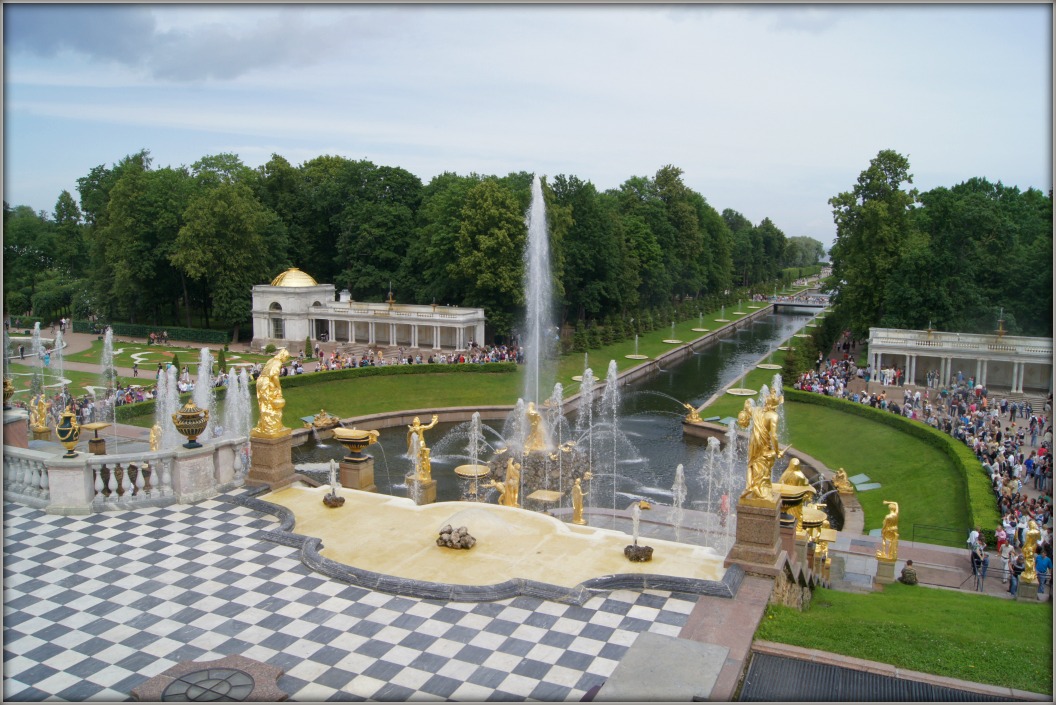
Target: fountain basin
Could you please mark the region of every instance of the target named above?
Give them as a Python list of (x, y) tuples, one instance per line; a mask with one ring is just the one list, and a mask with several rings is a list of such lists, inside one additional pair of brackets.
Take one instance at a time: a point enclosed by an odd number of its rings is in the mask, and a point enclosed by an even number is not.
[[(469, 502), (446, 502), (417, 506), (413, 500), (346, 489), (346, 506), (332, 511), (319, 506), (327, 489), (295, 485), (261, 496), (261, 500), (290, 510), (296, 523), (291, 530), (300, 535), (321, 539), (320, 557), (358, 573), (391, 578), (397, 586), (412, 581), (448, 590), (481, 588), (512, 583), (542, 583), (550, 587), (553, 594), (567, 594), (585, 585), (598, 588), (619, 578), (620, 583), (642, 586), (677, 585), (679, 589), (711, 595), (730, 591), (722, 582), (727, 574), (721, 557), (713, 549), (650, 538), (655, 557), (646, 565), (629, 564), (623, 552), (631, 537), (619, 531), (567, 524), (548, 515), (495, 505)], [(463, 526), (478, 540), (472, 551), (456, 551), (436, 546), (437, 530), (446, 525)]]

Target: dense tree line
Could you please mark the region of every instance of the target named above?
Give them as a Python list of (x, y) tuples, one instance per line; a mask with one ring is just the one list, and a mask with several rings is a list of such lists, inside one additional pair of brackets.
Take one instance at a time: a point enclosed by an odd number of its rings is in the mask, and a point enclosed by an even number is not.
[[(164, 326), (164, 322), (237, 328), (249, 322), (252, 285), (265, 283), (288, 266), (297, 266), (322, 282), (349, 289), (355, 300), (382, 301), (391, 287), (399, 301), (483, 306), (493, 335), (513, 332), (523, 307), (522, 260), (533, 174), (522, 172), (501, 176), (440, 174), (426, 184), (404, 169), (325, 155), (295, 166), (277, 154), (256, 170), (245, 166), (235, 154), (210, 155), (189, 166), (155, 168), (146, 149), (110, 166), (100, 165), (78, 180), (79, 201), (63, 190), (51, 215), (5, 204), (4, 287), (7, 312), (45, 317), (98, 315), (103, 319)], [(558, 175), (545, 184), (555, 285), (563, 326), (592, 328), (605, 322), (614, 335), (632, 324), (693, 316), (702, 307), (753, 289), (770, 291), (784, 268), (811, 265), (824, 253), (820, 241), (787, 237), (768, 217), (756, 226), (735, 210), (718, 211), (683, 182), (681, 169), (668, 165), (651, 177), (632, 176), (618, 188), (602, 192), (573, 175)]]
[(922, 193), (904, 187), (913, 183), (908, 158), (886, 149), (875, 157), (852, 189), (830, 199), (838, 234), (831, 252), (836, 315), (860, 338), (866, 337), (870, 326), (923, 329), (931, 325), (934, 329), (972, 333), (994, 333), (1002, 316), (1008, 333), (1052, 337), (1052, 196), (1033, 188), (1024, 191), (976, 177), (952, 187), (941, 187)]

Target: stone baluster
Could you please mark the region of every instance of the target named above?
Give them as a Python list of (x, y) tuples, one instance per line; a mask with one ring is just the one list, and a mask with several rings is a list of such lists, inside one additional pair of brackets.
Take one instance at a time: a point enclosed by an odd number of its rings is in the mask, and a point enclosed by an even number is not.
[(160, 473), (161, 477), (160, 486), (160, 494), (163, 496), (173, 495), (171, 476), (171, 467), (174, 460), (174, 456), (170, 456), (161, 460), (160, 465)]
[(33, 486), (32, 471), (32, 464), (26, 460), (21, 461), (21, 467), (22, 471), (18, 491), (25, 493), (29, 493), (30, 488)]
[(40, 478), (40, 496), (46, 499), (50, 498), (49, 475), (46, 467), (42, 464), (38, 464), (38, 471)]
[(144, 492), (145, 484), (144, 476), (148, 466), (149, 465), (145, 462), (139, 465), (137, 469), (137, 473), (135, 485), (135, 493), (137, 497), (143, 496)]
[(108, 491), (108, 501), (114, 501), (117, 499), (116, 474), (116, 469), (113, 467), (108, 467), (109, 474), (106, 483), (106, 488)]
[(95, 493), (94, 500), (98, 501), (103, 499), (103, 495), (104, 487), (102, 477), (103, 465), (91, 465), (94, 478), (94, 489)]
[(116, 472), (119, 472), (118, 487), (118, 496), (125, 497), (128, 493), (130, 481), (129, 474), (131, 470), (130, 466), (126, 467), (118, 463)]

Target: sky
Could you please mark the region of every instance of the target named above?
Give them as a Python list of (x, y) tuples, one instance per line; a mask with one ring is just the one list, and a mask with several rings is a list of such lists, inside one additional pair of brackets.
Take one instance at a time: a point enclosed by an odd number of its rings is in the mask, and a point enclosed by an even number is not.
[(62, 189), (77, 197), (77, 178), (145, 148), (156, 167), (190, 165), (206, 155), (231, 152), (255, 168), (277, 153), (295, 165), (327, 153), (406, 169), (426, 182), (443, 171), (502, 175), (518, 171), (575, 175), (603, 191), (671, 164), (683, 170), (683, 180), (718, 210), (736, 209), (755, 224), (768, 217), (789, 237), (809, 236), (830, 246), (836, 234), (828, 199), (851, 188), (877, 152), (890, 148), (909, 158), (914, 187), (923, 191), (977, 177), (1047, 192), (1052, 188), (1052, 9), (1050, 5), (410, 5), (4, 5), (4, 201), (51, 212)]

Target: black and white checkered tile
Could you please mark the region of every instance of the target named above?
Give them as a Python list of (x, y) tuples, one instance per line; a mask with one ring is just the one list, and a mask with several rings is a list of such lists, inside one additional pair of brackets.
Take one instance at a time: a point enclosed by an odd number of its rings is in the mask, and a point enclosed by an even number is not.
[(295, 701), (354, 700), (512, 700), (577, 701), (592, 687), (603, 683), (641, 631), (677, 636), (696, 602), (696, 596), (655, 591), (600, 593), (581, 607), (524, 597), (486, 603), (450, 603), (380, 594), (311, 573), (298, 559), (295, 549), (260, 540), (259, 532), (274, 527), (273, 518), (224, 502), (222, 497), (197, 504), (82, 517), (62, 517), (4, 502), (3, 699), (7, 700), (128, 701), (132, 688), (184, 660), (207, 661), (238, 654), (286, 669), (278, 684)]

